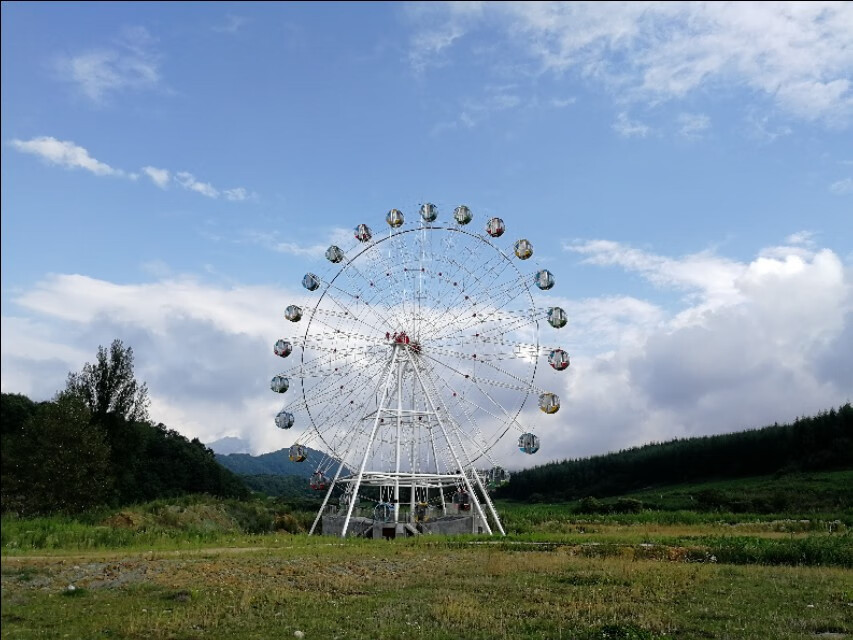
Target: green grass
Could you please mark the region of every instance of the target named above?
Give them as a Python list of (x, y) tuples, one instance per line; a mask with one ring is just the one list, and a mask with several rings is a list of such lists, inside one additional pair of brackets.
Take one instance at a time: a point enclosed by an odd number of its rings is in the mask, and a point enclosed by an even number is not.
[[(569, 546), (519, 550), (486, 545), (440, 544), (424, 539), (389, 542), (355, 541), (318, 545), (298, 535), (283, 544), (256, 551), (218, 550), (99, 557), (70, 555), (61, 559), (14, 557), (3, 560), (2, 636), (13, 638), (59, 637), (176, 638), (286, 638), (301, 630), (307, 638), (370, 639), (416, 637), (444, 639), (467, 638), (755, 638), (809, 638), (823, 632), (853, 633), (848, 608), (853, 599), (853, 573), (839, 568), (740, 565), (638, 558), (634, 556), (589, 556)], [(15, 572), (25, 565), (37, 569), (32, 579), (23, 582)], [(68, 584), (78, 587), (80, 595), (66, 596)]]
[[(589, 498), (559, 503), (576, 512), (595, 513), (629, 513), (643, 510), (681, 512), (689, 512), (700, 518), (702, 513), (743, 514), (788, 514), (804, 515), (819, 513), (836, 513), (850, 526), (853, 522), (853, 470), (780, 474), (650, 488), (624, 495), (605, 498)], [(532, 502), (547, 502), (547, 496), (539, 496)]]
[(578, 514), (574, 505), (500, 503), (498, 507), (510, 534), (505, 538), (476, 536), (422, 537), (391, 542), (302, 535), (315, 515), (275, 500), (231, 501), (196, 496), (174, 501), (158, 501), (114, 511), (98, 510), (77, 518), (2, 519), (2, 638), (286, 638), (301, 630), (307, 639), (486, 638), (549, 638), (646, 640), (723, 638), (766, 639), (814, 638), (823, 633), (853, 634), (853, 533), (843, 511), (771, 514), (674, 511)]

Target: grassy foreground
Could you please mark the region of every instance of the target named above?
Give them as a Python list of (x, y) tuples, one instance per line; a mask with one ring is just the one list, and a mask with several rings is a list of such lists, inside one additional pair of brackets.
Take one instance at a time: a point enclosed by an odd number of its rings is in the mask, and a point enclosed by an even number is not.
[(381, 542), (309, 540), (302, 536), (284, 536), (266, 548), (240, 547), (142, 553), (103, 553), (8, 557), (3, 560), (2, 636), (10, 638), (283, 638), (287, 637), (326, 638), (641, 638), (783, 638), (844, 637), (853, 632), (853, 575), (849, 569), (833, 567), (736, 565), (710, 562), (689, 562), (682, 558), (643, 559), (632, 553), (605, 555), (584, 552), (585, 547), (471, 544), (443, 544), (435, 540)]
[(501, 505), (510, 537), (428, 537), (391, 541), (342, 540), (288, 533), (305, 525), (311, 514), (297, 511), (265, 515), (264, 505), (188, 498), (176, 504), (158, 502), (111, 514), (91, 514), (86, 520), (3, 518), (2, 597), (2, 638), (320, 638), (324, 639), (469, 638), (683, 639), (730, 638), (853, 638), (853, 540), (845, 514), (793, 518), (685, 512), (581, 515), (562, 505)]

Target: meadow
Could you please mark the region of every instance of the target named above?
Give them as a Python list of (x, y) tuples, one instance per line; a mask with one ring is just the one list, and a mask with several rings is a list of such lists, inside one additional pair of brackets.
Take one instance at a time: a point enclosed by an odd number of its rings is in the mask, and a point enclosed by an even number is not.
[(193, 497), (170, 501), (159, 501), (117, 511), (95, 511), (82, 518), (2, 519), (2, 638), (318, 638), (329, 639), (460, 638), (695, 639), (718, 638), (843, 638), (853, 636), (853, 525), (849, 510), (804, 515), (642, 510), (636, 513), (579, 513), (576, 505), (499, 503), (509, 535), (505, 538), (424, 536), (390, 541), (346, 540), (301, 534), (313, 514), (269, 500), (241, 501)]

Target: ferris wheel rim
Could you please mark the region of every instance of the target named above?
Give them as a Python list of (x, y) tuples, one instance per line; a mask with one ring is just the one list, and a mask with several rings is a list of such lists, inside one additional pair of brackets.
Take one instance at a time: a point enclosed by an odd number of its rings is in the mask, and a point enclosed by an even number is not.
[[(514, 269), (518, 279), (518, 285), (522, 287), (533, 311), (538, 309), (530, 287), (513, 258), (482, 234), (468, 231), (457, 226), (435, 225), (421, 225), (393, 229), (388, 235), (374, 236), (350, 258), (345, 256), (345, 262), (327, 282), (317, 301), (312, 306), (302, 338), (300, 364), (304, 366), (311, 326), (317, 316), (317, 311), (336, 280), (363, 255), (375, 249), (384, 243), (411, 233), (422, 232), (448, 232), (461, 234), (478, 241), (498, 254), (504, 263)], [(502, 405), (494, 401), (507, 415), (502, 425), (484, 445), (471, 455), (471, 464), (488, 457), (488, 453), (498, 445), (518, 420), (533, 391), (532, 382), (535, 378), (539, 363), (538, 358), (534, 358), (528, 384), (523, 397), (511, 416)], [(309, 418), (312, 437), (317, 437), (327, 449), (326, 455), (343, 462), (347, 452), (338, 452), (336, 447), (325, 438), (322, 430), (315, 419), (308, 397), (304, 376), (300, 384), (305, 410)], [(539, 350), (539, 319), (534, 312), (531, 325), (535, 328), (535, 348)], [(476, 384), (477, 388), (488, 397), (480, 385)]]

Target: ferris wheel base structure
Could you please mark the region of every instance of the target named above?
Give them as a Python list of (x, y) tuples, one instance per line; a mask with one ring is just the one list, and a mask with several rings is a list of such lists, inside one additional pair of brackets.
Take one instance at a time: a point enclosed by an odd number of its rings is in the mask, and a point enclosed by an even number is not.
[[(424, 534), (450, 535), (465, 534), (482, 534), (486, 532), (482, 518), (477, 514), (460, 512), (456, 515), (451, 514), (421, 521), (407, 522), (388, 522), (378, 521), (374, 518), (361, 516), (351, 518), (345, 537), (360, 537), (378, 539), (389, 539), (418, 536)], [(322, 520), (322, 534), (341, 537), (343, 533), (346, 519), (345, 515), (323, 515)]]
[[(364, 488), (371, 487), (390, 496), (394, 487), (395, 500), (368, 506), (350, 504), (346, 499), (339, 505), (323, 504), (311, 532), (341, 537), (392, 538), (434, 534), (443, 535), (504, 533), (498, 514), (488, 495), (486, 486), (476, 469), (472, 467), (461, 473), (415, 473), (371, 472), (336, 478), (336, 484), (349, 487), (356, 483)], [(445, 490), (462, 486), (470, 487), (472, 491), (456, 491), (451, 498), (445, 500)], [(439, 496), (440, 504), (435, 501), (435, 493)], [(491, 524), (488, 519), (490, 513), (492, 520)], [(479, 493), (473, 487), (481, 489)]]

